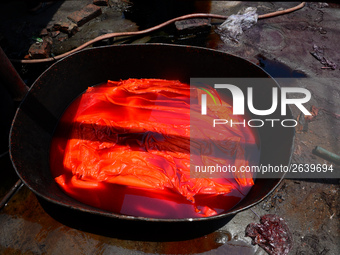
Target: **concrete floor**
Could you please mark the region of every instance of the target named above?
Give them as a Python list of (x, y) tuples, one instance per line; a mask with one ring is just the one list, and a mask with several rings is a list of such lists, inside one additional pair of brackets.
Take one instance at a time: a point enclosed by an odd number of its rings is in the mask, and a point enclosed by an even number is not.
[[(277, 214), (285, 219), (293, 235), (295, 245), (289, 254), (340, 254), (340, 230), (339, 175), (334, 178), (314, 178), (310, 175), (301, 175), (300, 178), (285, 179), (267, 199), (248, 210), (239, 213), (230, 221), (215, 232), (196, 239), (176, 242), (148, 242), (108, 237), (71, 228), (56, 221), (45, 212), (33, 194), (26, 188), (21, 189), (0, 214), (0, 254), (31, 254), (42, 253), (59, 254), (63, 253), (100, 254), (228, 254), (267, 254), (260, 247), (251, 245), (251, 239), (244, 236), (245, 227), (252, 222), (258, 222), (256, 214), (261, 215), (269, 213)], [(212, 26), (209, 31), (181, 34), (171, 27), (141, 37), (117, 39), (112, 44), (160, 42), (201, 46), (219, 50), (242, 57), (260, 65), (274, 77), (307, 77), (297, 85), (306, 88), (312, 93), (312, 98), (306, 105), (307, 109), (314, 106), (320, 109), (315, 119), (308, 123), (308, 131), (296, 133), (293, 163), (322, 164), (332, 164), (338, 172), (340, 167), (311, 153), (315, 146), (321, 146), (330, 151), (340, 154), (340, 99), (339, 75), (340, 57), (338, 47), (340, 12), (339, 6), (332, 4), (313, 3), (309, 3), (301, 10), (285, 15), (261, 20), (241, 36), (238, 43), (224, 43), (216, 33), (215, 29), (221, 21), (212, 20)], [(1, 45), (9, 57), (15, 59), (25, 57), (34, 37), (43, 28), (53, 23), (65, 20), (68, 14), (93, 1), (59, 1), (40, 15), (28, 15), (24, 2), (16, 1), (1, 5), (1, 23), (0, 27)], [(165, 18), (156, 2), (150, 1), (131, 12), (132, 3), (124, 0), (110, 0), (110, 7), (102, 7), (103, 14), (82, 26), (77, 34), (64, 41), (53, 38), (53, 54), (57, 55), (69, 50), (97, 36), (108, 32), (133, 31), (159, 23)], [(247, 6), (256, 6), (260, 14), (294, 6), (298, 3), (262, 2), (243, 2), (213, 1), (208, 4), (204, 1), (196, 1), (195, 5), (181, 9), (188, 11), (206, 11), (219, 14), (230, 15)], [(34, 67), (27, 64), (16, 64), (18, 71), (29, 85), (49, 64), (38, 65)], [(335, 70), (322, 68), (322, 64), (310, 54), (315, 44), (322, 49), (325, 58), (337, 64)], [(168, 17), (182, 14), (180, 10), (174, 8)], [(4, 164), (6, 171), (13, 171), (10, 166)], [(298, 109), (292, 109), (296, 118), (299, 113)], [(12, 174), (7, 174), (11, 182), (15, 180)], [(7, 188), (11, 185), (0, 185)]]

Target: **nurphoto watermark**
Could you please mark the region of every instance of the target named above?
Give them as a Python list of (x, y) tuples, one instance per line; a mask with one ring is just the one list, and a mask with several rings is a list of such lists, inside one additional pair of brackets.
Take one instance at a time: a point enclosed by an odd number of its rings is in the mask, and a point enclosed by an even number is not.
[(336, 166), (330, 162), (321, 164), (311, 163), (298, 164), (292, 163), (292, 155), (294, 146), (295, 130), (299, 121), (293, 116), (292, 111), (299, 112), (305, 116), (311, 116), (308, 105), (313, 95), (306, 87), (298, 86), (302, 83), (288, 77), (281, 83), (282, 79), (276, 80), (269, 78), (192, 78), (190, 82), (191, 88), (190, 113), (190, 148), (191, 152), (190, 163), (191, 177), (217, 178), (234, 176), (248, 178), (280, 178), (284, 176), (294, 178), (339, 178), (340, 174), (336, 170)]

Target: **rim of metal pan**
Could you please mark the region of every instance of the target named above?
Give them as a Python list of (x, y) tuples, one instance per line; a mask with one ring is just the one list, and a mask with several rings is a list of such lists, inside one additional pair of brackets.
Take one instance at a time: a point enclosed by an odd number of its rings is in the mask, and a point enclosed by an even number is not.
[[(13, 146), (12, 141), (15, 134), (14, 126), (22, 108), (30, 94), (35, 92), (36, 87), (41, 85), (38, 81), (43, 77), (49, 74), (49, 72), (68, 59), (82, 54), (86, 54), (92, 51), (100, 50), (104, 49), (141, 48), (145, 47), (150, 48), (155, 47), (162, 48), (165, 50), (169, 48), (183, 48), (195, 51), (205, 52), (209, 54), (220, 54), (225, 55), (242, 60), (249, 65), (258, 68), (258, 70), (274, 81), (279, 88), (280, 88), (279, 84), (264, 70), (255, 64), (243, 58), (221, 51), (202, 47), (166, 44), (149, 44), (117, 45), (105, 46), (81, 50), (70, 55), (58, 61), (53, 64), (41, 74), (33, 84), (19, 106), (15, 115), (10, 132), (9, 139), (10, 140), (9, 147), (10, 155), (12, 162), (14, 168), (20, 178), (31, 191), (38, 196), (52, 203), (65, 207), (84, 212), (112, 218), (127, 220), (147, 221), (156, 222), (189, 222), (206, 221), (220, 219), (233, 215), (250, 208), (264, 200), (267, 197), (274, 191), (284, 178), (285, 173), (282, 174), (281, 178), (277, 179), (277, 183), (264, 195), (258, 198), (258, 200), (243, 207), (235, 210), (231, 209), (230, 211), (209, 217), (187, 218), (152, 218), (119, 214), (106, 211), (86, 205), (83, 207), (76, 206), (48, 197), (37, 190), (28, 183), (26, 178), (22, 175), (15, 162), (16, 155), (13, 154)], [(287, 164), (291, 164), (292, 155), (294, 144), (295, 131), (294, 131)]]

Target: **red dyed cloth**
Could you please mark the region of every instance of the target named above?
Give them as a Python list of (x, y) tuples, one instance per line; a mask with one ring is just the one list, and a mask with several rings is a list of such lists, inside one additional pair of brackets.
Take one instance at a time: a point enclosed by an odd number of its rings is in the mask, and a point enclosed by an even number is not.
[[(190, 93), (194, 92), (188, 85), (175, 81), (152, 79), (130, 79), (125, 81), (116, 82), (110, 81), (105, 84), (90, 88), (70, 106), (62, 117), (51, 147), (51, 168), (57, 182), (66, 193), (84, 203), (110, 211), (152, 217), (173, 217), (170, 215), (157, 212), (157, 202), (161, 205), (159, 210), (169, 210), (175, 217), (197, 217), (214, 215), (222, 210), (216, 209), (217, 200), (210, 206), (204, 204), (202, 197), (219, 197), (232, 194), (231, 200), (235, 205), (253, 184), (252, 176), (243, 174), (239, 172), (234, 174), (235, 179), (229, 178), (190, 178), (190, 117), (195, 116), (202, 122), (198, 101), (196, 106), (190, 105)], [(246, 142), (255, 143), (253, 135), (237, 128), (231, 131), (224, 127), (220, 127), (214, 131), (216, 139), (215, 143), (230, 154), (226, 159), (207, 157), (200, 159), (205, 164), (214, 163), (244, 165), (248, 164), (243, 152)], [(132, 210), (122, 210), (125, 198), (136, 197), (154, 197), (153, 203), (149, 199), (142, 205), (137, 204), (144, 199), (132, 199), (137, 205)], [(207, 116), (199, 126), (199, 134), (204, 137), (212, 130), (210, 120), (215, 116)], [(220, 113), (218, 108), (214, 114), (230, 114), (230, 108), (226, 107), (224, 113)], [(176, 213), (181, 208), (189, 213)], [(222, 139), (217, 136), (224, 132)], [(225, 204), (226, 209), (232, 206)]]
[(292, 244), (293, 240), (292, 235), (288, 227), (283, 218), (280, 218), (279, 216), (271, 214), (267, 214), (262, 216), (259, 223), (252, 223), (247, 226), (246, 231), (246, 236), (253, 238), (253, 244), (257, 244), (260, 246), (270, 254), (273, 255), (284, 255), (289, 254), (290, 249), (292, 248)]

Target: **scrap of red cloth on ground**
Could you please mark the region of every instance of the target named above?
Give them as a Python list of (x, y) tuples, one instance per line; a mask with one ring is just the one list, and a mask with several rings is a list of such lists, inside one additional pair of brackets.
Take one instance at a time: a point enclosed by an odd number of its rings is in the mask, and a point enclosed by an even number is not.
[[(190, 178), (190, 118), (195, 118), (199, 124), (195, 125), (198, 144), (194, 145), (198, 151), (211, 150), (211, 155), (199, 157), (201, 164), (212, 164), (246, 166), (248, 162), (245, 153), (246, 144), (255, 144), (255, 138), (250, 129), (237, 126), (231, 128), (223, 124), (213, 130), (211, 120), (216, 117), (225, 118), (231, 114), (231, 107), (223, 100), (224, 107), (215, 107), (208, 102), (209, 115), (202, 117), (199, 101), (200, 92), (178, 81), (154, 79), (130, 79), (122, 81), (109, 81), (105, 84), (90, 88), (71, 104), (62, 117), (51, 145), (51, 169), (56, 181), (66, 194), (86, 204), (113, 212), (140, 216), (162, 218), (200, 217), (213, 215), (229, 209), (241, 200), (253, 184), (252, 175), (237, 171), (231, 175), (214, 178)], [(197, 100), (196, 106), (190, 103), (190, 93), (195, 93)], [(223, 158), (214, 155), (217, 149), (227, 155)]]
[(288, 254), (292, 246), (293, 239), (289, 229), (284, 220), (284, 219), (276, 215), (271, 214), (267, 214), (262, 216), (259, 223), (252, 223), (247, 226), (246, 231), (246, 236), (253, 238), (253, 244), (257, 244), (260, 246), (270, 254), (273, 255), (284, 255)]

